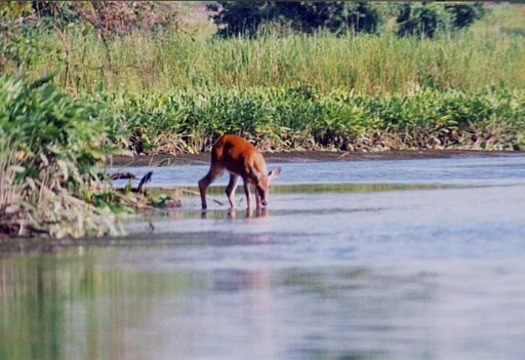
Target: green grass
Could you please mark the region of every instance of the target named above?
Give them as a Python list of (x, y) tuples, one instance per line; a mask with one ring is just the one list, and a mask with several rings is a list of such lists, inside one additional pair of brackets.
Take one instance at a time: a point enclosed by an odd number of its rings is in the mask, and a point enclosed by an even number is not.
[(523, 65), (525, 50), (523, 39), (525, 13), (522, 6), (495, 6), (488, 17), (468, 30), (453, 34), (443, 34), (436, 39), (400, 38), (387, 31), (379, 35), (350, 35), (339, 37), (326, 33), (320, 33), (310, 36), (295, 34), (280, 37), (271, 34), (255, 39), (242, 38), (218, 39), (210, 36), (209, 32), (195, 30), (189, 34), (176, 31), (155, 34), (141, 33), (110, 39), (109, 46), (112, 63), (109, 67), (103, 43), (93, 34), (83, 35), (73, 27), (67, 29), (68, 45), (73, 55), (65, 56), (60, 42), (53, 32), (41, 36), (29, 71), (36, 75), (45, 70), (59, 70), (58, 80), (72, 91), (91, 92), (99, 90), (141, 92), (164, 92), (176, 89), (209, 86), (242, 87), (263, 87), (272, 86), (293, 87), (301, 85), (314, 86), (324, 90), (335, 88), (351, 88), (366, 94), (405, 92), (419, 87), (445, 89), (451, 87), (465, 91), (477, 91), (488, 85), (502, 86), (512, 89), (525, 88), (525, 72)]

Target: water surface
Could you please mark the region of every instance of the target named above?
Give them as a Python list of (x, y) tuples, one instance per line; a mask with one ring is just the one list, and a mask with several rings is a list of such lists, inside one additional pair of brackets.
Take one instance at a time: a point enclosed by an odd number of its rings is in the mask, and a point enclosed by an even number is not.
[[(274, 185), (267, 211), (248, 217), (238, 190), (239, 209), (232, 215), (226, 207), (210, 202), (210, 210), (202, 215), (197, 197), (185, 194), (182, 209), (165, 211), (125, 225), (132, 234), (123, 239), (81, 241), (72, 245), (51, 245), (31, 254), (3, 253), (0, 262), (0, 359), (86, 359), (110, 358), (115, 359), (402, 359), (520, 359), (525, 355), (525, 157), (375, 161), (280, 164), (284, 171)], [(207, 166), (154, 167), (154, 186), (191, 186), (206, 173)], [(226, 203), (223, 186), (218, 186), (211, 195)], [(131, 168), (140, 176), (149, 168)], [(228, 182), (225, 175), (218, 184)]]

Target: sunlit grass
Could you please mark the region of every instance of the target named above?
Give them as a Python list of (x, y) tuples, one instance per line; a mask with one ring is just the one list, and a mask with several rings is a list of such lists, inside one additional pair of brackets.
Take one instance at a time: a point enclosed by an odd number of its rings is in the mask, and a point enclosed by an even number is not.
[[(58, 80), (72, 90), (90, 92), (102, 90), (140, 92), (148, 91), (165, 92), (174, 89), (208, 86), (246, 87), (287, 86), (309, 85), (325, 90), (336, 88), (351, 88), (367, 94), (403, 92), (419, 87), (429, 87), (442, 89), (451, 87), (466, 91), (475, 91), (488, 85), (503, 86), (513, 89), (525, 88), (525, 71), (523, 65), (525, 50), (523, 39), (525, 12), (521, 6), (494, 6), (489, 16), (469, 29), (455, 34), (443, 34), (435, 39), (399, 38), (390, 32), (385, 32), (380, 35), (348, 35), (340, 37), (322, 32), (309, 36), (298, 34), (282, 36), (270, 33), (255, 39), (240, 37), (229, 39), (218, 39), (199, 29), (189, 32), (171, 31), (156, 34), (136, 33), (130, 36), (112, 38), (109, 43), (111, 67), (103, 43), (94, 35), (83, 35), (73, 29), (67, 30), (67, 37), (73, 56), (65, 59), (60, 43), (52, 32), (42, 37), (41, 49), (29, 71), (37, 73), (59, 69)], [(70, 69), (66, 73), (66, 63)]]

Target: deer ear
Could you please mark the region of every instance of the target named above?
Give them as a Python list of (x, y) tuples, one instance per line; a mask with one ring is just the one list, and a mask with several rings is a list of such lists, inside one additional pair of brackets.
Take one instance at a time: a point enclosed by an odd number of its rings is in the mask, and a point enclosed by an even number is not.
[(270, 180), (275, 178), (279, 176), (281, 172), (281, 167), (277, 167), (268, 173), (268, 177)]

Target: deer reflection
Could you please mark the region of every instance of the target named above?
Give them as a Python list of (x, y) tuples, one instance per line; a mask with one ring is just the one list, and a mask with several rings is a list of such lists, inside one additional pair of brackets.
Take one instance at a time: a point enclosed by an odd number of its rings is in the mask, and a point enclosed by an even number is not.
[[(264, 217), (269, 216), (269, 212), (267, 208), (258, 208), (254, 211), (253, 209), (249, 208), (244, 211), (238, 211), (234, 208), (230, 208), (227, 213), (227, 217), (231, 219), (244, 218), (260, 218)], [(205, 219), (209, 217), (210, 213), (209, 211), (203, 210), (200, 214), (202, 219)], [(223, 216), (218, 216), (221, 217)]]
[[(245, 214), (245, 218), (261, 217), (265, 217), (269, 215), (267, 208), (256, 208), (255, 213), (254, 212), (251, 208), (247, 208)], [(236, 209), (229, 209), (228, 214), (229, 218), (234, 219), (237, 217), (237, 213)]]

